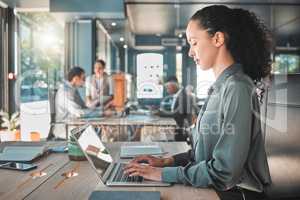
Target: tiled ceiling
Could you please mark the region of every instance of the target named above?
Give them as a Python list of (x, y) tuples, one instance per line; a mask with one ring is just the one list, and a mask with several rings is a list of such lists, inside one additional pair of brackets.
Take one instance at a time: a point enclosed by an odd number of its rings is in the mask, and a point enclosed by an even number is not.
[[(109, 16), (105, 18), (102, 18), (95, 13), (62, 13), (58, 14), (62, 20), (70, 20), (76, 18), (85, 17), (100, 18), (104, 26), (115, 41), (118, 42), (120, 37), (130, 40), (133, 34), (144, 35), (169, 35), (167, 36), (174, 35), (179, 31), (184, 31), (186, 25), (188, 20), (195, 11), (211, 4), (220, 3), (226, 4), (231, 7), (239, 7), (250, 10), (256, 13), (269, 27), (273, 29), (275, 34), (278, 38), (277, 40), (279, 45), (285, 45), (285, 40), (291, 40), (296, 45), (300, 46), (300, 0), (124, 0), (125, 14), (125, 19), (110, 19)], [(41, 8), (45, 9), (49, 8), (49, 0), (1, 0), (12, 6), (22, 8)], [(111, 22), (116, 22), (118, 26), (111, 26)]]
[(202, 8), (216, 3), (220, 4), (221, 3), (228, 5), (230, 7), (236, 7), (246, 9), (256, 13), (257, 16), (264, 21), (267, 26), (274, 31), (274, 34), (277, 38), (278, 45), (286, 45), (287, 40), (291, 40), (290, 44), (300, 46), (300, 0), (222, 0), (199, 1), (193, 0), (172, 0), (174, 1), (158, 0), (154, 1), (148, 0), (126, 0), (126, 6), (127, 14), (131, 30), (133, 33), (141, 35), (145, 34), (174, 35), (180, 31), (184, 31), (189, 18), (198, 10)]

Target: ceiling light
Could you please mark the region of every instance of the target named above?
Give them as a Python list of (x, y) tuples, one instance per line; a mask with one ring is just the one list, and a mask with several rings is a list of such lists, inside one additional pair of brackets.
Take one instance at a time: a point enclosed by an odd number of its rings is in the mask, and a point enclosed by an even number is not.
[(129, 48), (128, 47), (128, 45), (124, 44), (123, 47), (125, 49)]
[(15, 74), (11, 72), (8, 74), (8, 79), (10, 80), (14, 80), (15, 78)]
[(124, 37), (120, 37), (120, 41), (123, 42), (124, 41)]
[(181, 33), (177, 36), (180, 38), (184, 37), (183, 36), (183, 34)]
[(116, 22), (112, 22), (111, 24), (112, 26), (116, 26), (118, 24)]

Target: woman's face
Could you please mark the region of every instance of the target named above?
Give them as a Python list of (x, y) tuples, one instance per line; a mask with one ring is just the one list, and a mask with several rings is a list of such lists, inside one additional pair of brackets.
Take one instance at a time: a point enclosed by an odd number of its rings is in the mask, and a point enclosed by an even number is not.
[(98, 75), (102, 76), (104, 73), (104, 66), (100, 63), (96, 62), (94, 66), (94, 72), (97, 76)]
[(211, 37), (207, 31), (201, 28), (198, 22), (194, 20), (190, 20), (188, 24), (186, 31), (187, 40), (190, 45), (189, 56), (193, 58), (197, 66), (204, 70), (207, 70), (213, 67), (217, 57), (218, 49), (214, 43), (214, 37)]

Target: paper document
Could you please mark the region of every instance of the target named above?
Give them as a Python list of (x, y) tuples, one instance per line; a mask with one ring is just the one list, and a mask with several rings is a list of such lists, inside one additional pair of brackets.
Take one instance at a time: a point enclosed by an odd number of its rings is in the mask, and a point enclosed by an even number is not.
[(121, 158), (129, 158), (141, 155), (161, 155), (165, 153), (160, 146), (156, 145), (135, 145), (133, 146), (121, 146), (121, 150), (120, 155)]

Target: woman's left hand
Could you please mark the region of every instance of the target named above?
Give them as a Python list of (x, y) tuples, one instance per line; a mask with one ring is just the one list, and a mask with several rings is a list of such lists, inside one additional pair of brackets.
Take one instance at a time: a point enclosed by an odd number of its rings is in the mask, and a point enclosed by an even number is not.
[(130, 176), (141, 176), (146, 179), (156, 181), (161, 181), (162, 168), (159, 168), (153, 167), (149, 165), (135, 163), (131, 163), (127, 165), (124, 170), (124, 173), (129, 175)]

